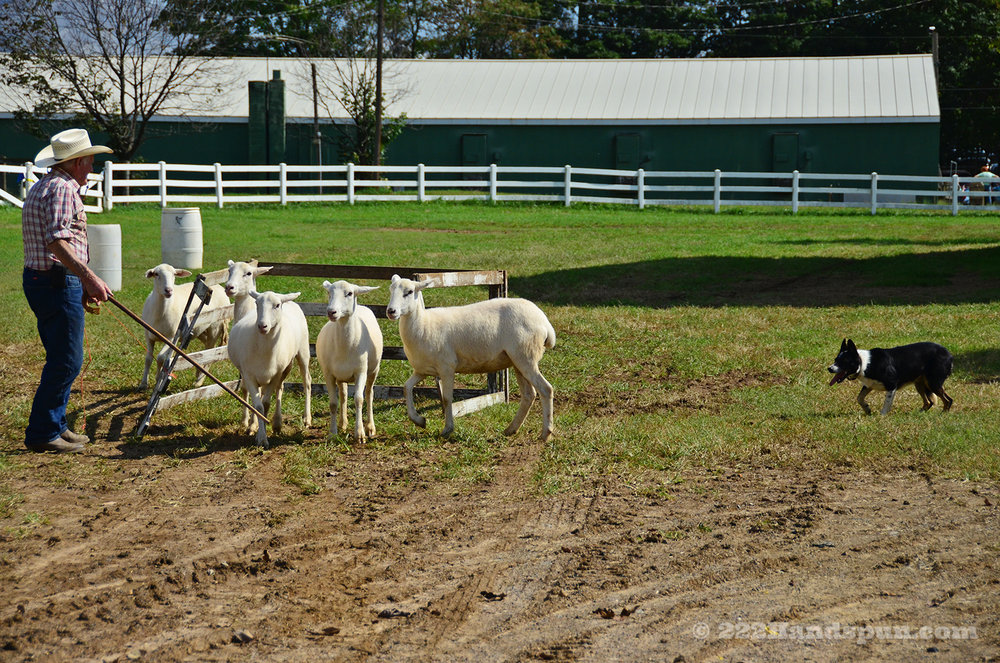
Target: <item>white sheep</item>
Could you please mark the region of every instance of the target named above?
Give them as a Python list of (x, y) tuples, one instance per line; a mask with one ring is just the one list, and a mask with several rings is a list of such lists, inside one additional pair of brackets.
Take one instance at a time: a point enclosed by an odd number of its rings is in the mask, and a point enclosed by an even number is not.
[(241, 319), (245, 315), (255, 311), (256, 307), (254, 302), (250, 295), (250, 291), (256, 291), (256, 277), (270, 271), (273, 267), (255, 267), (247, 262), (228, 260), (228, 277), (224, 287), (226, 295), (234, 300), (234, 321)]
[(542, 442), (548, 440), (553, 431), (553, 387), (539, 372), (538, 364), (546, 348), (554, 347), (556, 339), (554, 330), (544, 313), (532, 302), (522, 299), (497, 298), (463, 306), (425, 309), (421, 291), (432, 281), (417, 282), (394, 275), (390, 287), (390, 297), (386, 312), (389, 319), (399, 320), (399, 330), (405, 352), (414, 372), (404, 385), (408, 416), (421, 428), (427, 423), (413, 406), (413, 387), (428, 375), (438, 378), (445, 421), (442, 435), (448, 436), (454, 429), (452, 409), (454, 377), (456, 373), (485, 373), (513, 367), (521, 392), (521, 403), (513, 420), (504, 432), (508, 435), (516, 434), (534, 401), (536, 389), (541, 397), (543, 412)]
[[(175, 278), (191, 276), (191, 272), (184, 269), (177, 269), (165, 262), (146, 271), (146, 277), (154, 279), (154, 285), (143, 306), (142, 319), (168, 339), (172, 339), (180, 323), (183, 311), (194, 285), (193, 283), (175, 284)], [(214, 309), (225, 307), (229, 303), (222, 286), (211, 286), (210, 302), (206, 303), (194, 326), (193, 337), (200, 339), (206, 348), (217, 347), (227, 342), (228, 326), (225, 321), (203, 322), (202, 315)], [(144, 369), (138, 388), (145, 389), (148, 385), (148, 378), (156, 344), (161, 341), (148, 330), (145, 335), (146, 351)], [(200, 386), (206, 377), (200, 371), (195, 386)], [(163, 358), (163, 352), (157, 358), (157, 364), (162, 366)], [(197, 300), (192, 303), (191, 311), (196, 310)]]
[[(260, 413), (267, 414), (272, 394), (275, 396), (275, 407), (271, 420), (273, 431), (279, 434), (282, 424), (281, 406), (284, 381), (294, 363), (298, 363), (302, 378), (305, 397), (303, 422), (307, 429), (311, 424), (311, 379), (309, 371), (310, 352), (308, 327), (304, 313), (294, 301), (301, 293), (279, 294), (269, 291), (261, 293), (251, 291), (250, 296), (256, 301), (256, 316), (247, 315), (235, 322), (230, 333), (228, 348), (229, 359), (239, 370), (243, 387), (249, 394), (253, 405)], [(265, 448), (269, 446), (264, 419), (257, 421), (256, 444)]]
[[(355, 436), (360, 443), (376, 434), (373, 416), (373, 389), (379, 370), (383, 347), (383, 336), (373, 312), (368, 307), (357, 304), (357, 295), (368, 293), (378, 287), (359, 286), (342, 280), (334, 283), (324, 280), (323, 285), (328, 294), (327, 315), (328, 320), (317, 336), (316, 345), (317, 360), (323, 372), (329, 398), (330, 422), (330, 435), (335, 436), (340, 429), (346, 432), (348, 425), (347, 403), (349, 383), (355, 383), (355, 403), (356, 407)], [(367, 401), (367, 421), (362, 426), (362, 410)]]
[[(256, 267), (247, 262), (228, 260), (228, 276), (224, 286), (226, 295), (233, 299), (234, 305), (233, 321), (238, 321), (247, 315), (256, 313), (256, 305), (250, 293), (257, 290), (256, 283), (256, 277), (270, 271), (273, 267)], [(257, 419), (251, 419), (250, 410), (244, 407), (241, 425), (241, 430), (252, 433), (256, 427)], [(240, 387), (241, 392), (249, 401), (250, 397), (241, 380)]]

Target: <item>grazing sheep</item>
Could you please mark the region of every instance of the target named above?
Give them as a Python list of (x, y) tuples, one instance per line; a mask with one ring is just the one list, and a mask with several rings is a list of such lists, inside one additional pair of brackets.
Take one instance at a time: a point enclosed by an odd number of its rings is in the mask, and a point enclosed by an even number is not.
[[(335, 436), (340, 429), (346, 432), (348, 425), (347, 402), (349, 383), (355, 383), (355, 400), (356, 408), (355, 437), (360, 443), (376, 434), (373, 416), (373, 389), (379, 370), (383, 346), (383, 337), (375, 316), (368, 307), (357, 304), (357, 295), (368, 293), (378, 287), (359, 286), (342, 280), (334, 283), (324, 280), (323, 285), (328, 294), (327, 315), (328, 321), (320, 331), (316, 341), (316, 356), (323, 373), (329, 397), (330, 423), (330, 435)], [(362, 412), (367, 401), (367, 421), (362, 426)]]
[[(194, 283), (175, 284), (176, 277), (186, 277), (191, 275), (190, 271), (183, 269), (176, 269), (165, 262), (146, 271), (146, 277), (154, 279), (154, 287), (145, 300), (141, 318), (165, 337), (172, 339), (180, 323), (183, 311), (193, 288)], [(200, 316), (194, 327), (193, 336), (199, 338), (207, 349), (227, 343), (228, 327), (225, 321), (202, 322)], [(161, 342), (155, 335), (147, 331), (145, 335), (146, 345), (145, 365), (138, 388), (145, 389), (148, 385), (148, 377), (156, 343)], [(228, 305), (225, 290), (220, 286), (211, 286), (211, 297), (202, 310), (202, 314), (214, 309)], [(206, 376), (200, 372), (195, 385), (200, 387)], [(162, 352), (157, 358), (157, 364), (162, 366), (163, 358)]]
[(236, 262), (228, 260), (228, 277), (224, 287), (226, 295), (234, 300), (234, 321), (239, 320), (247, 314), (255, 311), (255, 304), (250, 295), (250, 291), (256, 291), (256, 285), (255, 278), (271, 270), (272, 266), (264, 267), (255, 267), (246, 262)]
[[(276, 401), (271, 421), (274, 432), (279, 433), (282, 425), (281, 407), (283, 384), (293, 364), (297, 362), (302, 376), (305, 399), (303, 422), (307, 429), (311, 424), (311, 379), (309, 371), (310, 349), (307, 322), (301, 308), (293, 302), (301, 293), (279, 294), (269, 291), (262, 293), (251, 291), (250, 296), (256, 301), (256, 316), (247, 315), (236, 321), (231, 330), (228, 346), (229, 359), (239, 370), (243, 387), (249, 394), (255, 409), (266, 415), (273, 393)], [(256, 444), (265, 448), (269, 446), (264, 419), (257, 418)]]
[(498, 298), (458, 307), (425, 308), (421, 291), (430, 285), (430, 281), (417, 282), (394, 275), (391, 282), (387, 318), (399, 321), (399, 329), (405, 352), (414, 372), (404, 385), (408, 416), (419, 426), (424, 427), (426, 422), (413, 406), (413, 387), (426, 376), (435, 376), (439, 381), (445, 424), (442, 435), (448, 436), (453, 430), (452, 398), (455, 373), (486, 373), (514, 367), (521, 394), (520, 408), (504, 434), (513, 435), (520, 428), (534, 400), (536, 390), (541, 396), (543, 412), (542, 441), (546, 441), (553, 433), (553, 388), (538, 370), (538, 363), (545, 350), (555, 346), (555, 332), (545, 315), (535, 304), (523, 299)]

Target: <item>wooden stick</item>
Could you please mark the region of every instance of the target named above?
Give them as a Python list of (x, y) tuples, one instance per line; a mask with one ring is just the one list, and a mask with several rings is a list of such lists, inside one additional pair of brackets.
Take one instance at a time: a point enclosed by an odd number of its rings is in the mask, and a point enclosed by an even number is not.
[(108, 300), (119, 308), (148, 331), (154, 335), (214, 382), (256, 415), (266, 422), (268, 418), (261, 413), (252, 405), (207, 370), (153, 327), (122, 304), (114, 296), (109, 296)]

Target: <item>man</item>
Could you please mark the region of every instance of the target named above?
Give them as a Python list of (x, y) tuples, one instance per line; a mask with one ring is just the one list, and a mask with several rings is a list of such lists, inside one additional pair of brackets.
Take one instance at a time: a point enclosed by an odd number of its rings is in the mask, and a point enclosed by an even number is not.
[(989, 192), (995, 189), (996, 185), (991, 182), (999, 177), (991, 171), (989, 165), (985, 165), (981, 167), (980, 172), (975, 175), (975, 178), (982, 180), (983, 190), (988, 193), (980, 200), (980, 204), (992, 204), (992, 198), (989, 194)]
[(83, 366), (84, 309), (92, 311), (112, 295), (110, 287), (88, 267), (89, 253), (86, 228), (87, 222), (80, 191), (92, 169), (95, 154), (112, 152), (108, 147), (92, 145), (86, 129), (69, 129), (53, 136), (49, 145), (36, 156), (35, 164), (40, 167), (51, 167), (51, 171), (31, 187), (25, 200), (22, 216), (24, 254), (23, 289), (29, 305), (37, 320), (37, 327), (47, 357), (35, 395), (25, 435), (25, 447), (34, 452), (78, 453), (90, 439), (69, 429), (65, 415), (72, 385)]

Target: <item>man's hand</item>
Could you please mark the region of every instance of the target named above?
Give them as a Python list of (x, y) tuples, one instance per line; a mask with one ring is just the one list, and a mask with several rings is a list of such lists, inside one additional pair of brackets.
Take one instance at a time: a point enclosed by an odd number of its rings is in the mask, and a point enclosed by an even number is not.
[(85, 311), (92, 314), (99, 315), (101, 310), (100, 307), (100, 301), (90, 296), (85, 292), (82, 298), (82, 304)]

